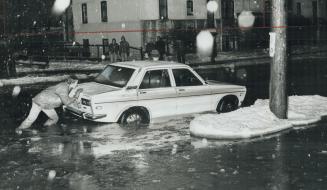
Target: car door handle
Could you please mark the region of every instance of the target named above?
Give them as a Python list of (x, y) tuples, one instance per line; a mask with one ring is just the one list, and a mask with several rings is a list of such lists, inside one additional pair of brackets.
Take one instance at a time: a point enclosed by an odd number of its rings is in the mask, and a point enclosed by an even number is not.
[(146, 94), (148, 92), (143, 91), (138, 92), (141, 94)]
[(185, 91), (185, 89), (178, 89), (178, 91), (183, 92), (181, 91)]

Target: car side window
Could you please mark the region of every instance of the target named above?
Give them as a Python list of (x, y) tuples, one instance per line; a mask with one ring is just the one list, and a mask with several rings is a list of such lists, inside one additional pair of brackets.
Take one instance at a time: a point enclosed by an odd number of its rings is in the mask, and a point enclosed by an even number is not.
[(176, 86), (196, 86), (203, 85), (201, 81), (188, 69), (173, 69), (173, 73), (176, 84)]
[(167, 70), (150, 70), (152, 71), (147, 71), (144, 77), (140, 86), (140, 89), (159, 88), (167, 87), (171, 87), (171, 85), (169, 75)]

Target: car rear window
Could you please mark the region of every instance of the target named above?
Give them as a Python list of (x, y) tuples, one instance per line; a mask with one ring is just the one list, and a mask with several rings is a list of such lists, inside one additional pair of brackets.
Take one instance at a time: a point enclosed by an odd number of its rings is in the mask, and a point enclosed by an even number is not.
[(176, 84), (176, 86), (196, 86), (203, 85), (202, 83), (190, 70), (186, 69), (173, 69), (173, 73)]

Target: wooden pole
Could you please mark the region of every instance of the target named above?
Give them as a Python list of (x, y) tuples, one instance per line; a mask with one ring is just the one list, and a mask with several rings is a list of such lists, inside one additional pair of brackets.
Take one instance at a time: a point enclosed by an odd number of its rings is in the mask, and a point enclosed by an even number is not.
[(272, 23), (273, 31), (276, 35), (275, 48), (275, 53), (273, 57), (271, 65), (270, 86), (270, 109), (278, 118), (283, 119), (287, 118), (288, 105), (287, 86), (287, 39), (286, 32), (287, 20), (286, 7), (285, 0), (272, 0)]
[(317, 25), (317, 44), (321, 43), (320, 42), (320, 18), (319, 20), (320, 16), (320, 13), (321, 15), (320, 10), (320, 0), (317, 0), (316, 4), (317, 2), (317, 21), (316, 19)]

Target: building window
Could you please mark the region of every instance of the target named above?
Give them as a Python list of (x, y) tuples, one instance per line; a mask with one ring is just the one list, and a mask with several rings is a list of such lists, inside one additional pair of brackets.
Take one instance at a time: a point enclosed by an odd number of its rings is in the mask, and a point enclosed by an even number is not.
[(193, 16), (193, 0), (187, 0), (187, 16)]
[(298, 16), (302, 15), (302, 9), (301, 4), (302, 3), (298, 2), (297, 1), (296, 8), (297, 6), (296, 13)]
[[(213, 12), (207, 11), (207, 27), (210, 28), (214, 28), (215, 27), (215, 23), (214, 14)], [(212, 0), (207, 0), (207, 3), (210, 1)]]
[(293, 0), (289, 0), (287, 1), (288, 5), (287, 3), (288, 9), (290, 11), (294, 10), (293, 9)]
[(107, 10), (107, 1), (101, 1), (101, 21), (103, 22), (107, 22), (108, 21)]
[(82, 23), (85, 23), (83, 24), (88, 23), (87, 12), (87, 5), (88, 4), (84, 3), (82, 5)]
[(164, 20), (168, 18), (168, 9), (167, 0), (159, 0), (159, 16), (161, 20)]
[(227, 19), (232, 19), (233, 21), (234, 17), (234, 1), (232, 0), (221, 0), (221, 12), (222, 18), (226, 20)]
[(266, 0), (264, 6), (264, 26), (269, 26), (271, 25), (272, 9), (272, 5), (270, 0)]

